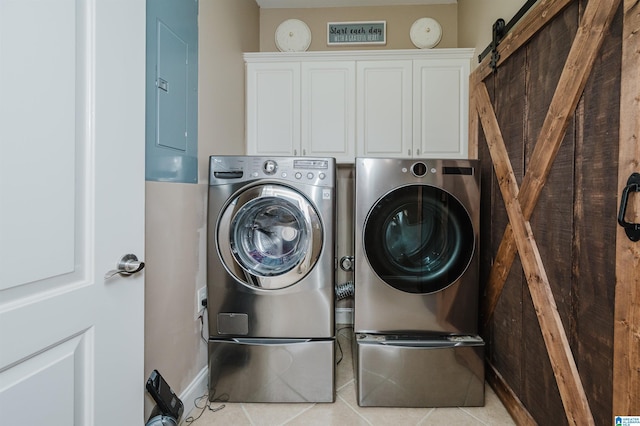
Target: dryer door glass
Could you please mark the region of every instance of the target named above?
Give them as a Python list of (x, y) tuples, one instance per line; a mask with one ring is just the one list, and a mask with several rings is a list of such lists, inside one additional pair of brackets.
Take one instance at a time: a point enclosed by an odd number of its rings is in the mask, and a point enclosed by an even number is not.
[(319, 249), (322, 245), (322, 235), (319, 218), (315, 210), (304, 196), (291, 189), (274, 185), (262, 185), (244, 192), (234, 199), (225, 210), (221, 217), (218, 235), (219, 249), (229, 271), (244, 283), (256, 287), (271, 289), (283, 288), (293, 284), (303, 278), (313, 267), (319, 255)]
[(395, 190), (382, 197), (372, 208), (365, 223), (364, 236), (364, 244), (367, 260), (380, 278), (390, 285), (400, 290), (411, 293), (430, 293), (444, 289), (455, 282), (465, 271), (471, 261), (475, 245), (474, 230), (468, 213), (456, 198), (442, 189), (425, 185), (410, 185)]

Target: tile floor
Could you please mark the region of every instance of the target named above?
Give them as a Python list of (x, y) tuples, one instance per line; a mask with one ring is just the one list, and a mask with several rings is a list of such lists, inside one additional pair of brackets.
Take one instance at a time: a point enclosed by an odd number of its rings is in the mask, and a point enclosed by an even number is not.
[[(352, 330), (338, 325), (338, 340), (344, 355), (336, 368), (336, 383), (337, 393), (335, 403), (297, 404), (224, 403), (224, 408), (216, 411), (194, 409), (191, 415), (196, 417), (202, 412), (201, 416), (191, 424), (195, 426), (222, 425), (299, 425), (311, 426), (318, 425), (377, 425), (401, 426), (408, 425), (453, 425), (476, 426), (488, 425), (493, 426), (516, 425), (491, 388), (486, 384), (485, 407), (437, 408), (395, 408), (359, 407), (357, 403), (352, 363), (350, 342)], [(223, 405), (218, 403), (210, 403), (214, 409)], [(336, 359), (340, 359), (339, 351)], [(189, 424), (183, 421), (183, 425)]]

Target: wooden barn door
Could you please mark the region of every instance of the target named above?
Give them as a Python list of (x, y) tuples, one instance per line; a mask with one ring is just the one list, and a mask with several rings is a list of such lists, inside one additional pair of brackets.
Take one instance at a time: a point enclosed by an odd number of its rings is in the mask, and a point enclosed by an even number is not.
[[(483, 160), (483, 257), (485, 285), (484, 333), (488, 343), (489, 377), (519, 424), (612, 424), (613, 415), (633, 415), (640, 408), (639, 361), (640, 292), (636, 290), (639, 279), (640, 243), (632, 243), (616, 222), (620, 195), (631, 172), (639, 171), (640, 149), (637, 144), (640, 112), (638, 17), (640, 7), (636, 1), (626, 0), (622, 13), (619, 0), (542, 0), (500, 44), (498, 70), (491, 71), (488, 57), (471, 75), (470, 151)], [(629, 202), (625, 222), (640, 223), (635, 188), (629, 191)]]
[[(615, 316), (613, 390), (613, 415), (640, 415), (640, 317), (640, 242), (631, 241), (622, 227), (618, 227), (616, 238), (616, 269)], [(636, 0), (624, 0), (624, 20), (622, 36), (622, 59), (620, 117), (620, 138), (618, 176), (618, 194), (622, 194), (632, 173), (640, 173), (640, 103), (640, 3)], [(630, 223), (640, 224), (640, 196), (629, 195), (630, 203), (624, 220)]]

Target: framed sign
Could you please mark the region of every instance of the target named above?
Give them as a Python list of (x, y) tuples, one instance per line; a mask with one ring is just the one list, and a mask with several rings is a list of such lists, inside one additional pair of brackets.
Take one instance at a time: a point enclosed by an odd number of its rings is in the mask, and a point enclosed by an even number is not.
[(329, 22), (327, 25), (327, 45), (382, 45), (386, 44), (386, 21), (360, 21), (358, 22)]

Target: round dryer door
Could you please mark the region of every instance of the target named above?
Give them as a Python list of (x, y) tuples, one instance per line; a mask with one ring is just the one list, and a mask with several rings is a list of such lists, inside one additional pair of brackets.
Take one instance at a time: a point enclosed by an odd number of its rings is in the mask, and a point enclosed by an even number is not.
[(219, 252), (228, 271), (240, 281), (253, 287), (268, 289), (277, 289), (290, 286), (304, 278), (313, 268), (320, 254), (323, 238), (320, 219), (315, 209), (305, 196), (291, 188), (280, 185), (264, 184), (245, 189), (232, 199), (223, 210), (218, 223), (217, 239)]
[(475, 241), (473, 227), (467, 211), (455, 197), (440, 188), (424, 185), (409, 185), (392, 191), (377, 201), (369, 213), (365, 223), (364, 236), (364, 246), (367, 258), (371, 266), (381, 279), (395, 288), (410, 293), (432, 293), (443, 289), (454, 283), (465, 271), (473, 256)]

